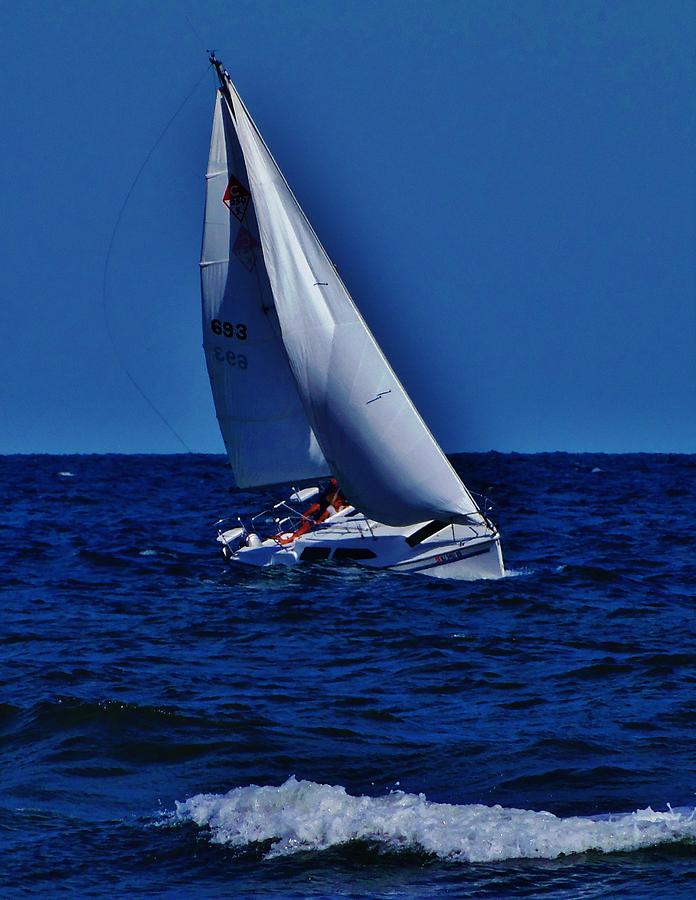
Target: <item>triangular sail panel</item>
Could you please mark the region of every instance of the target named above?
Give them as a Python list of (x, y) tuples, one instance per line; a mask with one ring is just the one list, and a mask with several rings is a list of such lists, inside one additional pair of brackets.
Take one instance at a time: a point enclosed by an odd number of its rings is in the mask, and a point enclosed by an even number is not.
[(236, 483), (240, 487), (298, 481), (328, 474), (328, 468), (307, 419), (283, 345), (263, 255), (243, 156), (232, 122), (227, 103), (219, 92), (215, 107), (207, 175), (205, 215), (201, 261), (203, 344), (217, 415)]
[(327, 462), (351, 503), (371, 518), (389, 525), (405, 525), (431, 519), (454, 521), (479, 512), (477, 506), (418, 413), (363, 320), (230, 81), (225, 81), (235, 114), (233, 123), (242, 149), (257, 221), (259, 239), (287, 355), (307, 416)]

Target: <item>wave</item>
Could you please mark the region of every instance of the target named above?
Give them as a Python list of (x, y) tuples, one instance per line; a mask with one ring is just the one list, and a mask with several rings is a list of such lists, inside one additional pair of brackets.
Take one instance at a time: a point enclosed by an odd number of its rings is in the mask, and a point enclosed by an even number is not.
[(518, 568), (510, 568), (506, 566), (505, 568), (504, 577), (507, 578), (520, 577), (534, 575), (535, 571), (532, 567), (523, 566)]
[(482, 805), (455, 805), (428, 801), (425, 796), (396, 791), (382, 797), (350, 796), (343, 787), (298, 780), (293, 776), (280, 786), (249, 786), (236, 788), (225, 794), (200, 794), (177, 804), (170, 820), (179, 823), (190, 822), (209, 831), (212, 842), (241, 849), (256, 844), (269, 844), (265, 858), (284, 856), (305, 851), (319, 851), (356, 841), (370, 842), (387, 851), (420, 851), (448, 860), (479, 863), (514, 859), (553, 858), (594, 850), (606, 853), (641, 849), (660, 844), (696, 840), (696, 810), (653, 811), (650, 807), (627, 814), (591, 818), (581, 817), (560, 818), (550, 813)]

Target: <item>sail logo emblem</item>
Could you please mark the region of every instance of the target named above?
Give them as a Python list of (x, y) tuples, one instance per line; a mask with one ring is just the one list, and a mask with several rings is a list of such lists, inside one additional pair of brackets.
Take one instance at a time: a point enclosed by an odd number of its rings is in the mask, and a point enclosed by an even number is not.
[(241, 222), (243, 219), (250, 201), (250, 193), (233, 174), (232, 175), (223, 196), (223, 202), (236, 218)]
[(256, 251), (261, 245), (247, 229), (243, 227), (240, 229), (232, 248), (232, 252), (248, 271), (252, 271), (254, 267), (256, 258)]

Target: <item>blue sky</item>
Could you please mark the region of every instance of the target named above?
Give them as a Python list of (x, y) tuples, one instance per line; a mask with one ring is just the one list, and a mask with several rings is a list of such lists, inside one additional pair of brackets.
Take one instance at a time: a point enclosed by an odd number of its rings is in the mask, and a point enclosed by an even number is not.
[(114, 244), (107, 286), (109, 317), (119, 353), (134, 376), (193, 450), (222, 451), (201, 351), (198, 267), (205, 167), (214, 89), (204, 47), (216, 47), (284, 172), (395, 369), (446, 450), (696, 451), (696, 218), (694, 162), (696, 155), (696, 5), (684, 2), (343, 2), (102, 2), (4, 4), (0, 11), (0, 48), (3, 60), (2, 183), (4, 218), (1, 248), (4, 299), (0, 308), (0, 452), (176, 451), (182, 448), (142, 401), (115, 360), (101, 308), (104, 261), (118, 212), (137, 172), (166, 123), (202, 75), (204, 79), (158, 146), (130, 199)]

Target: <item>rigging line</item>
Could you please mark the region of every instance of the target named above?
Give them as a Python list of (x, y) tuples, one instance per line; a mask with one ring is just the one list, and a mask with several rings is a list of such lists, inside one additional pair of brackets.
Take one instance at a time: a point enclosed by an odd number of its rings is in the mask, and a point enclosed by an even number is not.
[(124, 213), (136, 186), (155, 151), (175, 120), (208, 74), (210, 65), (201, 76), (170, 118), (145, 157), (134, 178), (119, 210), (109, 242), (104, 264), (102, 283), (102, 310), (107, 334), (115, 356), (122, 369), (137, 392), (155, 414), (188, 453), (194, 453), (190, 447), (142, 388), (126, 365), (119, 351), (108, 314), (107, 291), (109, 266), (116, 236)]
[(189, 17), (187, 13), (183, 13), (185, 19), (190, 27), (196, 38), (200, 43), (202, 47), (206, 50), (206, 54), (210, 52), (205, 45), (206, 43), (202, 39), (198, 31)]

